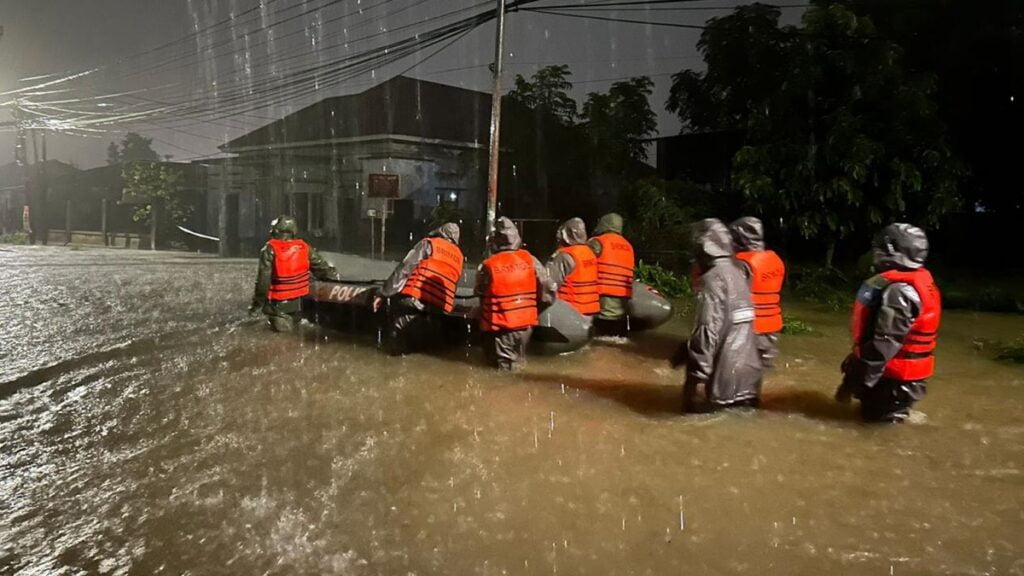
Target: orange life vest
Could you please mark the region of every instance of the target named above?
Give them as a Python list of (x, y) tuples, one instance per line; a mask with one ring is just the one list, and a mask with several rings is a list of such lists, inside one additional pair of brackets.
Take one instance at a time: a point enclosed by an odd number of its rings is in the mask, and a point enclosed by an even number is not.
[(457, 284), (462, 272), (464, 257), (458, 246), (443, 238), (434, 237), (426, 239), (431, 245), (431, 256), (419, 262), (400, 293), (419, 300), (423, 303), (440, 309), (447, 313), (453, 310)]
[(854, 354), (860, 358), (860, 344), (872, 337), (874, 319), (880, 305), (882, 291), (891, 283), (906, 283), (912, 286), (921, 299), (921, 309), (897, 354), (885, 366), (884, 377), (902, 381), (912, 381), (928, 379), (934, 372), (934, 354), (941, 315), (941, 296), (929, 271), (922, 268), (912, 271), (886, 271), (864, 283), (859, 292), (853, 308), (851, 328), (854, 344)]
[(284, 301), (303, 297), (309, 293), (309, 246), (301, 239), (286, 240), (272, 239), (267, 242), (274, 254), (272, 269), (271, 283), (268, 295), (270, 301)]
[(499, 252), (484, 261), (482, 265), (489, 277), (487, 292), (482, 296), (480, 328), (485, 331), (518, 330), (538, 325), (537, 296), (537, 279), (532, 256), (525, 250), (521, 250)]
[(783, 320), (780, 295), (785, 275), (785, 266), (782, 260), (773, 250), (740, 252), (735, 257), (749, 265), (750, 273), (752, 302), (755, 308), (754, 328), (756, 333), (761, 334), (779, 333), (783, 328)]
[(569, 254), (575, 262), (574, 269), (563, 281), (558, 290), (558, 298), (571, 305), (580, 313), (584, 315), (593, 315), (600, 312), (598, 284), (597, 257), (591, 249), (583, 243), (559, 248), (557, 252)]
[(608, 232), (595, 237), (601, 248), (601, 253), (597, 256), (598, 290), (600, 295), (624, 298), (632, 298), (635, 262), (633, 246), (621, 235), (613, 232)]

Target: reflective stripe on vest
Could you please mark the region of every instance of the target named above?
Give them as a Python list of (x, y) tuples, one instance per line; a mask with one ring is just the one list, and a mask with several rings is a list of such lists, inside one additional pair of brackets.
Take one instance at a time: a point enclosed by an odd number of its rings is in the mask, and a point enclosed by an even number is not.
[(597, 257), (598, 282), (599, 295), (627, 298), (632, 296), (635, 260), (633, 247), (624, 237), (617, 233), (611, 232), (599, 235), (595, 238), (601, 247), (601, 253)]
[(873, 327), (876, 314), (880, 306), (882, 291), (892, 283), (905, 283), (911, 285), (918, 294), (921, 301), (921, 309), (896, 356), (885, 365), (884, 377), (904, 381), (925, 380), (934, 374), (934, 351), (937, 345), (937, 337), (941, 316), (941, 296), (930, 273), (924, 268), (913, 271), (888, 271), (871, 278), (862, 285), (854, 305), (851, 329), (854, 342), (854, 354), (859, 357), (861, 343), (873, 337)]
[(751, 294), (756, 314), (754, 325), (755, 332), (759, 334), (779, 333), (783, 328), (783, 320), (780, 295), (785, 276), (785, 267), (783, 261), (773, 250), (740, 252), (735, 257), (746, 263), (750, 270)]
[(532, 256), (525, 250), (498, 252), (483, 262), (482, 267), (486, 270), (489, 280), (486, 293), (481, 298), (481, 329), (485, 331), (512, 330), (524, 329), (538, 324), (537, 297), (537, 279)]
[(457, 283), (461, 276), (464, 259), (461, 250), (453, 243), (443, 238), (434, 237), (426, 239), (431, 245), (431, 255), (419, 263), (399, 293), (419, 300), (423, 303), (440, 309), (447, 313), (453, 310)]
[(270, 239), (268, 243), (272, 250), (274, 258), (272, 266), (271, 283), (267, 298), (272, 301), (284, 301), (303, 297), (309, 293), (309, 246), (303, 241), (298, 239), (288, 240)]
[(557, 252), (568, 254), (574, 260), (574, 269), (563, 281), (558, 290), (558, 297), (575, 308), (582, 315), (592, 315), (600, 312), (598, 288), (597, 258), (593, 251), (583, 243), (559, 248)]

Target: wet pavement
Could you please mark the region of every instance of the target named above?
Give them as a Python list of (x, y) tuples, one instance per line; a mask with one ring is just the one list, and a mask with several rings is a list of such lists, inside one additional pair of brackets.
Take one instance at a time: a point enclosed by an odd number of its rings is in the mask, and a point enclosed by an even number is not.
[(948, 312), (940, 342), (938, 373), (912, 424), (894, 427), (862, 426), (851, 409), (830, 401), (847, 343), (845, 315), (792, 305), (789, 310), (816, 330), (809, 335), (783, 337), (780, 367), (766, 379), (764, 410), (684, 417), (677, 414), (682, 374), (667, 369), (665, 359), (688, 328), (685, 317), (631, 341), (601, 341), (570, 357), (532, 358), (525, 374), (499, 375), (482, 366), (480, 350), (462, 345), (439, 357), (390, 358), (374, 350), (374, 335), (351, 336), (307, 324), (299, 335), (275, 335), (245, 316), (256, 262), (180, 254), (84, 249), (5, 247), (0, 254), (0, 574), (27, 574), (1024, 574), (1024, 369), (992, 361), (972, 343), (977, 338), (1008, 339), (1021, 333), (1020, 316)]

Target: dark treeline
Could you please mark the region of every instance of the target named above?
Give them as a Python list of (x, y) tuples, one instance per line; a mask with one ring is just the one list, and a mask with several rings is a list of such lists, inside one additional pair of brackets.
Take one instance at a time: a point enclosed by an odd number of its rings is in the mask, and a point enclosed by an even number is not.
[[(730, 218), (745, 214), (762, 217), (777, 245), (793, 257), (827, 264), (856, 261), (867, 249), (871, 235), (890, 221), (908, 221), (928, 229), (940, 258), (978, 265), (992, 253), (980, 248), (1009, 239), (1011, 223), (1024, 214), (1024, 193), (1010, 173), (1021, 156), (1020, 69), (1012, 60), (1024, 52), (1024, 12), (1014, 0), (986, 2), (853, 0), (813, 2), (797, 25), (780, 25), (780, 9), (764, 4), (747, 5), (709, 22), (697, 45), (707, 66), (703, 71), (683, 70), (674, 76), (666, 109), (680, 117), (684, 134), (728, 133), (737, 145), (724, 153), (729, 175), (720, 182), (661, 181), (648, 164), (646, 141), (655, 135), (655, 115), (650, 106), (651, 81), (643, 76), (615, 83), (606, 93), (589, 93), (581, 106), (569, 96), (572, 73), (566, 65), (543, 68), (529, 79), (519, 76), (504, 102), (503, 145), (513, 152), (502, 173), (507, 211), (525, 215), (582, 216), (591, 221), (609, 208), (622, 211), (640, 251), (654, 254), (686, 249), (688, 222), (706, 216)], [(675, 268), (685, 256), (666, 261)], [(986, 231), (973, 237), (968, 232), (978, 227)]]

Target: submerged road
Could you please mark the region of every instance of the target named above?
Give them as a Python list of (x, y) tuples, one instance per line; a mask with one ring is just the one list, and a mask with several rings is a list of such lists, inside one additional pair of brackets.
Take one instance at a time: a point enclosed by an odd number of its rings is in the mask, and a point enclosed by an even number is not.
[(856, 422), (853, 410), (831, 402), (847, 340), (845, 315), (794, 305), (789, 310), (815, 328), (811, 335), (783, 337), (780, 367), (766, 377), (764, 410), (684, 417), (677, 414), (682, 374), (668, 370), (665, 360), (688, 327), (685, 317), (633, 341), (600, 341), (569, 357), (532, 358), (525, 374), (501, 375), (483, 367), (479, 349), (461, 346), (440, 357), (389, 358), (374, 349), (374, 335), (351, 336), (308, 325), (297, 335), (274, 335), (245, 316), (256, 262), (168, 253), (10, 246), (0, 258), (0, 574), (873, 574), (1024, 574), (1024, 369), (994, 362), (971, 344), (976, 337), (1009, 339), (1020, 333), (1020, 317), (957, 312), (947, 314), (940, 344), (938, 374), (911, 425), (869, 428)]

